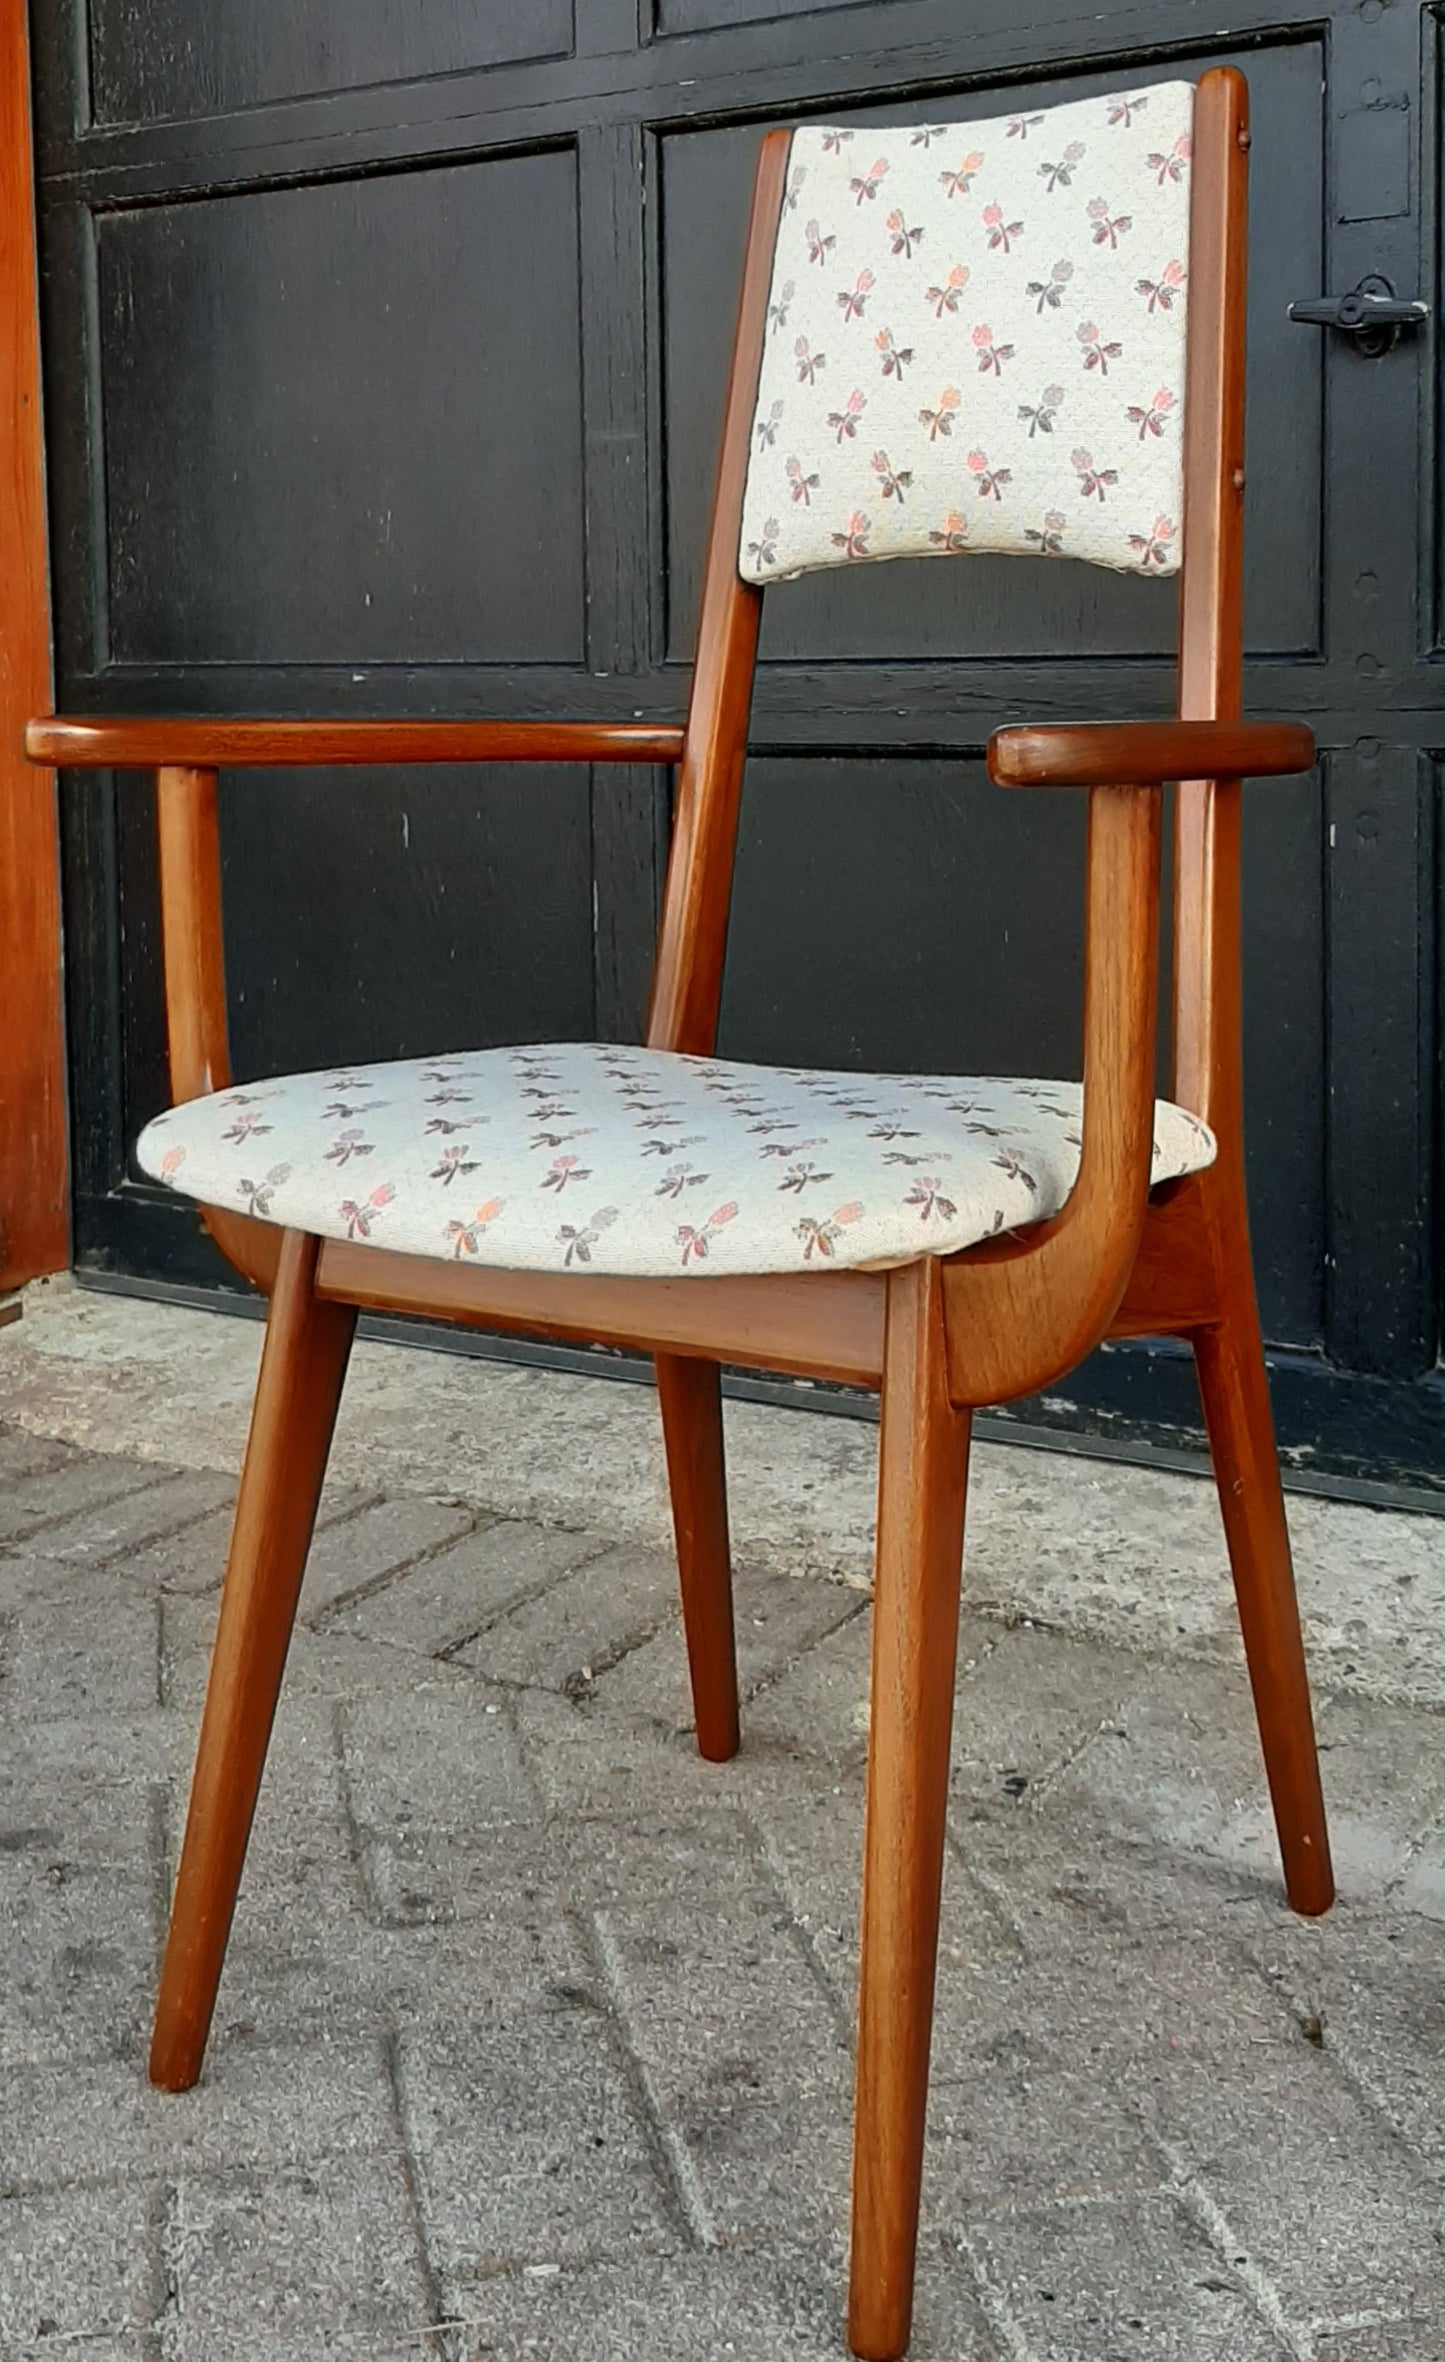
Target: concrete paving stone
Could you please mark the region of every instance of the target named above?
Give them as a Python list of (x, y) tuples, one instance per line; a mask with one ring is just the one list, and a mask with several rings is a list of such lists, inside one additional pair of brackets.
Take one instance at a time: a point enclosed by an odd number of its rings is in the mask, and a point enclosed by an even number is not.
[(147, 2191), (136, 2188), (124, 2190), (69, 2190), (0, 2198), (0, 2351), (12, 2362), (64, 2353), (106, 2357), (138, 2353), (131, 2340), (150, 2323), (153, 2299)]
[(499, 1874), (515, 1880), (517, 1860), (536, 1840), (516, 1834), (499, 1849), (497, 1839), (530, 1827), (537, 1818), (537, 1805), (505, 1707), (476, 1683), (455, 1683), (355, 1698), (343, 1708), (341, 1732), (350, 1806), (375, 1909), (396, 1925), (454, 1916), (473, 1892), (486, 1896)]
[(0, 1704), (0, 1723), (7, 1771), (19, 1781), (42, 1781), (60, 1772), (113, 1784), (152, 1783), (188, 1772), (195, 1751), (195, 1722), (157, 1707), (128, 1715), (84, 1714), (75, 1719), (8, 1720)]
[[(162, 1536), (127, 1556), (125, 1563), (128, 1581), (141, 1590), (199, 1594), (218, 1590), (222, 1582), (233, 1521), (234, 1480), (220, 1475), (214, 1480), (221, 1491), (222, 1505), (175, 1533)], [(317, 1532), (366, 1506), (370, 1497), (349, 1486), (326, 1486), (317, 1517)]]
[(944, 2229), (995, 2211), (1158, 2190), (1170, 2174), (1113, 2073), (1088, 2074), (1021, 2043), (979, 2058), (973, 2073), (959, 2082), (935, 2074), (930, 2096), (924, 2190), (925, 2218)]
[(92, 1584), (75, 1585), (70, 1595), (35, 1597), (12, 1612), (0, 1654), (0, 1719), (9, 1725), (50, 1719), (141, 1714), (160, 1703), (160, 1629), (158, 1601), (117, 1585), (108, 1596)]
[(201, 1594), (218, 1591), (223, 1578), (234, 1513), (233, 1500), (229, 1500), (178, 1531), (152, 1540), (127, 1557), (126, 1572), (133, 1586), (146, 1593)]
[(57, 1469), (76, 1456), (73, 1447), (49, 1435), (35, 1434), (11, 1427), (0, 1426), (0, 1487), (6, 1488), (28, 1477)]
[[(857, 1995), (863, 1847), (863, 1797), (857, 1785), (808, 1790), (759, 1781), (749, 1809), (765, 1856), (802, 1937), (833, 1993), (840, 2023), (852, 2029)], [(1027, 1962), (1024, 1946), (1010, 1924), (954, 1858), (945, 1861), (941, 1906), (935, 2006), (935, 2071), (943, 2075), (991, 2041), (1008, 2041), (1018, 2025), (1021, 2003), (1015, 1996)]]
[(151, 2088), (138, 2061), (97, 2060), (13, 2070), (6, 2077), (4, 2110), (0, 2117), (0, 2188), (29, 2190), (108, 2179), (174, 2179), (181, 2174), (242, 2166), (269, 2169), (316, 2159), (395, 2147), (393, 2092), (379, 2036), (265, 2046), (237, 2042), (212, 2044), (201, 2082), (185, 2094), (163, 2093)]
[[(1415, 1846), (1436, 1812), (1445, 1788), (1445, 1722), (1436, 1714), (1337, 1696), (1317, 1703), (1318, 1742), (1337, 1886), (1342, 1897), (1375, 1895), (1415, 1869)], [(1232, 1816), (1222, 1849), (1225, 1858), (1250, 1866), (1272, 1867), (1278, 1858), (1273, 1820), (1266, 1801), (1260, 1798), (1250, 1813)], [(1418, 1883), (1411, 1907), (1420, 1907), (1427, 1899)]]
[(37, 1532), (27, 1542), (28, 1555), (76, 1570), (100, 1566), (130, 1576), (134, 1558), (147, 1546), (179, 1532), (228, 1504), (235, 1493), (233, 1478), (205, 1470), (178, 1472)]
[(1149, 1669), (1060, 1777), (1059, 1794), (1063, 1801), (1087, 1800), (1108, 1816), (1111, 1827), (1144, 1840), (1230, 1859), (1252, 1859), (1260, 1812), (1268, 1805), (1248, 1683), (1241, 1669), (1174, 1662)]
[(478, 2278), (525, 2264), (582, 2262), (668, 2251), (683, 2244), (684, 2233), (658, 2172), (605, 2011), (582, 1992), (550, 2009), (504, 2020), (483, 2015), (425, 2029), (424, 2039), (404, 2025), (398, 2051), (404, 2118), (419, 2180), (429, 2253), (450, 2297)]
[(374, 1502), (357, 1514), (326, 1526), (314, 1536), (297, 1611), (302, 1622), (312, 1621), (357, 1590), (396, 1571), (468, 1530), (475, 1513), (453, 1502), (405, 1495)]
[[(825, 1578), (740, 1567), (734, 1574), (735, 1643), (740, 1691), (745, 1703), (832, 1632), (860, 1613), (857, 1591)], [(608, 1704), (629, 1712), (653, 1715), (674, 1730), (692, 1727), (692, 1702), (679, 1611), (654, 1638), (625, 1656), (600, 1682)]]
[(1005, 2351), (1032, 2362), (1225, 2362), (1280, 2362), (1281, 2344), (1257, 2314), (1228, 2260), (1215, 2252), (1175, 2203), (1166, 2198), (1146, 2198), (994, 2215), (969, 2227), (967, 2245), (983, 2280), (985, 2308), (1005, 2327)]
[[(332, 1708), (283, 1693), (278, 1709), (248, 1845), (237, 1906), (238, 1916), (254, 1927), (270, 1924), (326, 1929), (359, 1908), (361, 1893), (335, 1735)], [(191, 1782), (189, 1770), (173, 1792), (168, 1824), (169, 1871), (173, 1878)]]
[[(1298, 2042), (1298, 2025), (1280, 1993), (1249, 1957), (1234, 1923), (1230, 1881), (1221, 1874), (1196, 1888), (1181, 1880), (1178, 1861), (1109, 1843), (1100, 1829), (1066, 1821), (1056, 1827), (1049, 1812), (1018, 1818), (1011, 1831), (981, 1809), (960, 1840), (963, 1891), (972, 1877), (979, 1900), (968, 1915), (962, 1942), (966, 1975), (956, 1983), (940, 1982), (935, 2056), (940, 2073), (964, 2072), (979, 2048), (979, 2019), (990, 2041), (1023, 2035), (1082, 2061), (1112, 2061), (1117, 2072), (1130, 2060), (1180, 2048), (1233, 2059), (1263, 2045), (1285, 2050)], [(989, 1908), (1002, 1930), (989, 1968), (977, 1965)], [(1240, 1887), (1245, 1914), (1258, 1907), (1249, 1887)], [(1177, 1918), (1166, 1909), (1170, 1895), (1180, 1897)]]
[[(413, 1691), (418, 1687), (476, 1687), (476, 1677), (465, 1670), (433, 1661), (421, 1666), (414, 1657), (328, 1628), (316, 1631), (299, 1624), (293, 1629), (282, 1685), (282, 1700), (322, 1703), (351, 1696)], [(206, 1688), (219, 1605), (218, 1597), (168, 1594), (162, 1597), (162, 1683), (164, 1698), (196, 1727)]]
[(1138, 1685), (1137, 1666), (1118, 1652), (1025, 1625), (991, 1631), (991, 1645), (973, 1646), (974, 1669), (960, 1680), (955, 1706), (952, 1777), (954, 1788), (1017, 1794), (1037, 1788), (1067, 1764), (1102, 1724), (1116, 1719), (1124, 1696)]
[(1265, 1972), (1277, 1980), (1307, 2038), (1318, 2043), (1394, 2125), (1412, 2149), (1439, 2173), (1445, 2169), (1445, 1964), (1436, 1927), (1428, 1920), (1392, 1917), (1345, 1902), (1321, 1922), (1296, 1920), (1262, 1932), (1253, 1949)]
[(650, 1637), (677, 1609), (677, 1577), (674, 1562), (665, 1554), (628, 1547), (604, 1550), (544, 1592), (497, 1619), (481, 1637), (458, 1652), (458, 1661), (476, 1667), (491, 1679), (570, 1692), (585, 1691), (618, 1658)]
[(488, 1525), (432, 1556), (381, 1589), (335, 1612), (329, 1627), (436, 1657), (474, 1638), (498, 1618), (606, 1548), (605, 1540), (594, 1535), (506, 1520)]
[(594, 1956), (552, 1889), (546, 1887), (533, 1866), (528, 1884), (498, 1885), (488, 1907), (451, 1922), (375, 1927), (354, 1916), (324, 1929), (238, 1916), (221, 1985), (213, 2041), (271, 2048), (301, 2041), (358, 2040), (402, 2023), (417, 2031), (483, 2017), (509, 2020), (595, 1989)]
[[(741, 1833), (730, 1841), (721, 1818), (705, 1830), (638, 1825), (591, 1873), (595, 1888), (613, 1883), (617, 1896), (594, 1913), (611, 1990), (659, 2117), (687, 2162), (679, 2170), (698, 2201), (697, 2229), (728, 2242), (758, 2243), (783, 2221), (832, 2245), (842, 2236), (848, 2183), (851, 2067), (837, 2018), (791, 1929), (790, 1916)], [(633, 1849), (652, 1867), (652, 1889), (642, 1883)], [(597, 1825), (591, 1834), (622, 1837)]]
[(159, 1884), (154, 1848), (158, 1795), (139, 1785), (91, 1781), (60, 1771), (39, 1779), (0, 1778), (0, 2064), (8, 2067), (62, 2059), (137, 2055), (148, 2012), (155, 1965)]
[(161, 2242), (173, 2301), (162, 2332), (163, 2351), (182, 2362), (309, 2362), (328, 2355), (365, 2356), (380, 2362), (427, 2352), (432, 2314), (399, 2154), (376, 2153), (265, 2172), (246, 2170), (184, 2177), (175, 2187)]
[[(468, 2362), (678, 2362), (837, 2362), (843, 2350), (839, 2290), (825, 2279), (753, 2256), (693, 2254), (546, 2275), (527, 2274), (496, 2279), (466, 2293), (461, 2350)], [(973, 2349), (952, 2347), (951, 2362), (977, 2362)], [(915, 2342), (914, 2362), (924, 2362), (926, 2348)]]
[(702, 1760), (689, 1734), (663, 1734), (655, 1723), (607, 1710), (598, 1695), (568, 1696), (538, 1689), (515, 1692), (510, 1703), (530, 1776), (548, 1811), (585, 1819), (651, 1808), (667, 1808), (691, 1800), (704, 1810), (736, 1802), (746, 1782), (760, 1771), (745, 1734), (743, 1753), (730, 1764), (716, 1765)]
[(1445, 2351), (1445, 2314), (1436, 2313), (1356, 2324), (1346, 2328), (1325, 2327), (1316, 2331), (1311, 2362), (1433, 2362), (1434, 2357)]
[(866, 1756), (871, 1636), (871, 1609), (865, 1605), (860, 1612), (828, 1633), (749, 1703), (743, 1719), (744, 1745), (757, 1740), (799, 1756), (816, 1756), (828, 1763), (856, 1765)]
[(55, 1466), (20, 1478), (0, 1490), (0, 1548), (35, 1539), (44, 1529), (100, 1511), (125, 1495), (142, 1492), (175, 1473), (161, 1465), (114, 1457), (78, 1454)]
[(1289, 2051), (1261, 2044), (1248, 2050), (1248, 2065), (1222, 2075), (1220, 2059), (1178, 2053), (1153, 2059), (1138, 2087), (1156, 2136), (1181, 2175), (1198, 2184), (1227, 2226), (1231, 2249), (1264, 2274), (1295, 2321), (1370, 2311), (1407, 2311), (1437, 2299), (1445, 2272), (1445, 2224), (1439, 2192), (1420, 2171), (1404, 2146), (1348, 2083), (1329, 2055), (1298, 2039)]

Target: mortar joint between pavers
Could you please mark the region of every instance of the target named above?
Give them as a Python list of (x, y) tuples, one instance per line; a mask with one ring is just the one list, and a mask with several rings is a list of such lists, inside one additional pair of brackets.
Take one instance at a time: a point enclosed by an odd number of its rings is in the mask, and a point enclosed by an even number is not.
[(1291, 2318), (1280, 2292), (1268, 2272), (1247, 2253), (1247, 2243), (1235, 2233), (1226, 2216), (1178, 2144), (1168, 2139), (1142, 2110), (1138, 2117), (1146, 2137), (1168, 2164), (1172, 2178), (1170, 2193), (1244, 2292), (1260, 2318), (1293, 2362), (1315, 2362), (1314, 2339), (1306, 2325)]
[[(345, 1591), (336, 1594), (307, 1616), (298, 1619), (304, 1628), (321, 1635), (334, 1617), (390, 1587), (444, 1552), (504, 1521), (462, 1503), (448, 1504), (466, 1510), (468, 1521), (459, 1531), (442, 1536)], [(386, 1507), (392, 1499), (410, 1497), (382, 1495), (368, 1507)], [(352, 1522), (348, 1517), (325, 1529), (328, 1535)]]
[[(123, 1484), (118, 1490), (86, 1503), (83, 1509), (62, 1509), (36, 1520), (23, 1534), (9, 1537), (0, 1546), (0, 1561), (13, 1557), (23, 1557), (36, 1536), (48, 1534), (70, 1522), (82, 1528), (86, 1521), (116, 1507), (120, 1502), (139, 1499), (190, 1472), (162, 1464), (144, 1482)], [(169, 1539), (214, 1513), (214, 1503), (209, 1508), (184, 1514), (177, 1523), (147, 1537), (147, 1543)], [(106, 1554), (87, 1561), (88, 1568), (102, 1569), (137, 1546), (132, 1540), (124, 1540)], [(20, 1480), (21, 1484), (46, 1481), (47, 1476), (58, 1472), (54, 1470)]]
[(855, 2030), (853, 2010), (836, 1987), (811, 1927), (796, 1909), (784, 1866), (778, 1856), (770, 1832), (756, 1824), (745, 1810), (738, 1811), (743, 1832), (780, 1910), (785, 1931), (824, 2001), (827, 2012), (844, 2054), (851, 2059), (855, 2056)]
[[(577, 1574), (609, 1555), (618, 1545), (605, 1537), (591, 1536), (592, 1545), (581, 1556), (548, 1573), (492, 1611), (479, 1626), (434, 1653), (435, 1661), (449, 1663), (521, 1608), (530, 1607)], [(489, 1531), (503, 1525), (514, 1525), (538, 1532), (554, 1531), (577, 1532), (580, 1539), (584, 1538), (581, 1530), (498, 1516), (483, 1530)], [(518, 1681), (508, 1682), (505, 1677), (483, 1676), (513, 1690), (546, 1686)]]
[(383, 1905), (372, 1878), (367, 1846), (357, 1813), (345, 1732), (346, 1700), (332, 1700), (329, 1718), (330, 1737), (337, 1776), (341, 1821), (354, 1880), (357, 1904), (362, 1916), (379, 1928), (388, 1924)]
[(687, 2245), (702, 2250), (717, 2249), (721, 2243), (702, 2185), (680, 2131), (671, 2121), (641, 2052), (632, 2039), (627, 2006), (625, 1969), (607, 1914), (595, 1909), (590, 1915), (566, 1913), (586, 1956), (591, 1959), (605, 2003), (601, 2014), (617, 2056), (661, 2190)]
[(381, 2045), (408, 2213), (429, 2320), (424, 2335), (441, 2362), (463, 2362), (453, 2331), (456, 2325), (447, 2315), (440, 2276), (434, 2261), (428, 2212), (426, 2179), (420, 2161), (407, 2102), (399, 2034), (394, 2021), (385, 2022)]
[(1007, 2362), (1048, 2362), (1048, 2358), (1035, 2350), (1005, 2297), (987, 2270), (966, 2230), (958, 2229), (945, 2235), (968, 2267), (980, 2309), (1007, 2356)]

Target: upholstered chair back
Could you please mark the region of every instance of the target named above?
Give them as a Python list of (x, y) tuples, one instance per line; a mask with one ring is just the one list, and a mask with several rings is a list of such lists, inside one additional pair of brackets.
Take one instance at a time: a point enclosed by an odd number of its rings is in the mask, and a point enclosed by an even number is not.
[(738, 568), (746, 580), (763, 585), (810, 571), (888, 558), (993, 552), (1075, 559), (1150, 576), (1180, 568), (1193, 84), (1174, 82), (980, 121), (886, 129), (806, 128), (793, 133), (773, 271), (748, 470)]

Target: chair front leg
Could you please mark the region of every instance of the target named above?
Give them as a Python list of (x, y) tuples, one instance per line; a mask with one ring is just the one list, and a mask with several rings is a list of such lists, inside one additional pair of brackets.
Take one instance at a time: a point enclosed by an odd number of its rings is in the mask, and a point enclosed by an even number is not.
[(1318, 1917), (1331, 1907), (1335, 1890), (1308, 1678), (1262, 1343), (1245, 1238), (1223, 1286), (1224, 1314), (1220, 1323), (1198, 1332), (1192, 1340), (1289, 1901), (1300, 1914)]
[(320, 1242), (301, 1233), (283, 1234), (235, 1516), (150, 2052), (149, 2079), (165, 2090), (187, 2090), (200, 2072), (356, 1319), (355, 1308), (318, 1300), (313, 1292)]
[(676, 1355), (657, 1355), (655, 1369), (664, 1432), (698, 1750), (707, 1760), (730, 1761), (739, 1747), (739, 1712), (719, 1366), (713, 1362)]
[(970, 1414), (953, 1408), (948, 1396), (939, 1265), (926, 1261), (889, 1275), (882, 1399), (856, 2098), (849, 2343), (866, 2362), (891, 2362), (906, 2349), (911, 2325), (948, 1789)]

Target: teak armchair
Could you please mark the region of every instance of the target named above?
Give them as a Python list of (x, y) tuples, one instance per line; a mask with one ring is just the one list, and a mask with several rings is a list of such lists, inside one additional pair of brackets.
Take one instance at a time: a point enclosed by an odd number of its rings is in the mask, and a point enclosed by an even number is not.
[[(861, 2357), (901, 2355), (910, 2329), (941, 1879), (970, 1414), (1052, 1383), (1103, 1339), (1172, 1334), (1194, 1348), (1290, 1900), (1304, 1914), (1330, 1906), (1331, 1867), (1251, 1269), (1240, 1134), (1240, 779), (1309, 768), (1309, 732), (1240, 720), (1247, 100), (1239, 74), (1215, 70), (1199, 82), (1059, 108), (1027, 155), (993, 122), (894, 133), (772, 132), (762, 142), (686, 726), (521, 723), (40, 720), (27, 737), (39, 763), (156, 767), (173, 1110), (146, 1132), (142, 1162), (198, 1199), (220, 1248), (271, 1299), (150, 2056), (152, 2080), (180, 2091), (199, 2074), (358, 1307), (645, 1349), (656, 1358), (699, 1749), (722, 1761), (740, 1744), (718, 1371), (725, 1362), (882, 1389), (849, 2336)], [(1181, 576), (1177, 720), (1001, 730), (988, 751), (998, 785), (1089, 792), (1082, 1127), (1078, 1086), (747, 1070), (713, 1058), (762, 581), (811, 566), (962, 546), (1072, 555)], [(222, 963), (216, 785), (218, 767), (555, 760), (676, 764), (676, 814), (645, 1049), (547, 1045), (231, 1087)], [(1161, 783), (1175, 781), (1172, 1097), (1154, 1104)], [(1010, 256), (1025, 208), (1058, 202), (1047, 229), (1074, 230), (1077, 260), (1050, 300)], [(1090, 450), (1038, 426), (1067, 362), (1071, 423), (1088, 404)], [(1074, 136), (1089, 169), (1045, 191), (1037, 160)], [(950, 361), (967, 394), (924, 380)], [(999, 354), (1023, 364), (1005, 394)]]

